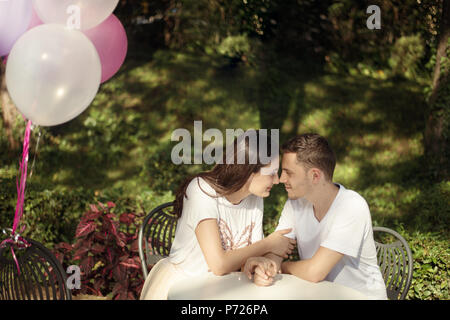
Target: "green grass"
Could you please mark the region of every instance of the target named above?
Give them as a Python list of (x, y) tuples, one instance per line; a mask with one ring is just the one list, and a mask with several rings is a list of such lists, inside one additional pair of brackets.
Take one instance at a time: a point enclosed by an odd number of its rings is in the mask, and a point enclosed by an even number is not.
[[(176, 144), (170, 141), (170, 134), (177, 128), (185, 128), (193, 132), (193, 120), (203, 120), (203, 132), (208, 128), (218, 128), (225, 134), (225, 128), (281, 128), (281, 142), (293, 135), (312, 131), (326, 136), (337, 153), (338, 162), (334, 180), (362, 194), (369, 203), (374, 224), (396, 229), (409, 239), (415, 253), (420, 290), (412, 289), (408, 298), (435, 299), (448, 299), (450, 190), (449, 182), (433, 183), (423, 163), (422, 137), (425, 107), (422, 86), (414, 81), (369, 78), (359, 75), (352, 76), (322, 72), (320, 67), (289, 58), (280, 57), (275, 61), (262, 65), (227, 68), (219, 57), (167, 51), (146, 52), (132, 49), (120, 73), (102, 86), (94, 102), (83, 114), (67, 124), (50, 128), (41, 128), (42, 136), (32, 177), (28, 181), (28, 209), (23, 216), (28, 225), (27, 233), (49, 245), (73, 237), (70, 233), (86, 205), (97, 200), (111, 200), (130, 210), (143, 206), (146, 210), (171, 199), (176, 188), (186, 176), (208, 166), (175, 166), (170, 161), (171, 148)], [(2, 190), (0, 225), (11, 225), (16, 198), (15, 185), (20, 151), (0, 153), (0, 179)], [(265, 203), (265, 232), (271, 232), (275, 226), (286, 197), (281, 186), (276, 186)], [(61, 221), (61, 228), (45, 225), (56, 213)], [(19, 124), (15, 133), (17, 139), (22, 139), (24, 124)], [(0, 150), (7, 150), (7, 140), (3, 135), (0, 139)], [(34, 154), (35, 131), (32, 138), (31, 158)], [(428, 264), (431, 269), (422, 270), (420, 266)]]

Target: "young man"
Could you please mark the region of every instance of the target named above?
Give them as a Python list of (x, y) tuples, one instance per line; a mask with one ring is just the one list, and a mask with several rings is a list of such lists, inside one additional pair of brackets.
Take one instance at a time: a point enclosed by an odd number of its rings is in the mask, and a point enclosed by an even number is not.
[(292, 232), (288, 236), (296, 239), (299, 253), (300, 261), (291, 262), (287, 261), (283, 262), (283, 258), (273, 254), (248, 259), (244, 267), (244, 272), (251, 278), (254, 273), (254, 283), (261, 286), (270, 285), (276, 272), (292, 274), (307, 281), (316, 282), (324, 280), (338, 283), (356, 289), (372, 299), (387, 299), (385, 285), (377, 262), (370, 211), (366, 201), (359, 194), (340, 185), (332, 182), (336, 162), (334, 153), (325, 138), (315, 134), (305, 134), (293, 138), (283, 145), (282, 173), (279, 181), (284, 184), (289, 198), (285, 205), (280, 218), (277, 230), (292, 228)]

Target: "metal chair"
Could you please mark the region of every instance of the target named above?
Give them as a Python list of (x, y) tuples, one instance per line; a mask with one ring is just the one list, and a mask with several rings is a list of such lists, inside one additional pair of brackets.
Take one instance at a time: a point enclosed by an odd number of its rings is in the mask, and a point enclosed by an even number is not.
[(408, 244), (402, 236), (396, 232), (388, 228), (382, 227), (373, 227), (375, 243), (377, 252), (377, 259), (386, 287), (387, 293), (387, 297), (392, 300), (401, 300), (405, 299), (412, 281), (413, 263), (412, 253)]
[[(66, 283), (67, 279), (67, 275), (61, 265), (52, 252), (36, 241), (29, 239), (25, 239), (32, 246), (25, 248), (16, 248), (16, 244), (8, 244), (4, 247), (0, 249), (0, 300), (72, 300), (71, 292)], [(12, 245), (20, 268), (20, 275), (11, 253), (11, 247)]]
[(175, 231), (178, 219), (176, 215), (173, 212), (173, 201), (159, 206), (150, 212), (145, 218), (140, 228), (138, 241), (139, 255), (141, 260), (144, 278), (147, 278), (148, 274), (148, 266), (156, 264), (160, 260), (169, 255), (171, 246), (175, 235)]

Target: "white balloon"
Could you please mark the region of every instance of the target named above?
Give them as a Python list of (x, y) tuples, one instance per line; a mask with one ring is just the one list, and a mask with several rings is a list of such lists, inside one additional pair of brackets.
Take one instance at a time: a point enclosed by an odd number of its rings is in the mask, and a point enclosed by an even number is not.
[(101, 64), (99, 56), (92, 42), (80, 31), (67, 29), (61, 25), (51, 24), (45, 24), (29, 30), (16, 42), (9, 55), (6, 68), (6, 83), (10, 96), (21, 113), (35, 124), (43, 126), (52, 126), (64, 123), (71, 120), (79, 115), (91, 104), (99, 89), (101, 78)]
[(95, 27), (104, 21), (111, 15), (118, 4), (119, 0), (33, 0), (34, 7), (41, 20), (45, 23), (52, 23), (61, 24), (71, 28), (76, 28), (79, 26), (83, 31)]

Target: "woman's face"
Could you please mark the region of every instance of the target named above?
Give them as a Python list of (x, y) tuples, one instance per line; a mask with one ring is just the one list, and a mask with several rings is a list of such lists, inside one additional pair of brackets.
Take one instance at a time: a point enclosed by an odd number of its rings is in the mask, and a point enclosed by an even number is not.
[(254, 174), (251, 179), (252, 179), (248, 189), (250, 193), (260, 197), (267, 197), (270, 195), (270, 191), (273, 185), (279, 183), (278, 173), (279, 167), (279, 156), (273, 160), (269, 164), (261, 168), (258, 173)]

